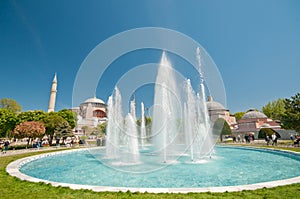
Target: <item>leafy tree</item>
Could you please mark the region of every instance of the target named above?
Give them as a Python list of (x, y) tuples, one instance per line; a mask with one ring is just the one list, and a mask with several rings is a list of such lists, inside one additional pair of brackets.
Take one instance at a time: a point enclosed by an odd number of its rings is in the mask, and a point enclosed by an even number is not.
[(18, 119), (15, 113), (11, 110), (3, 108), (1, 108), (0, 111), (0, 137), (4, 137), (8, 136), (9, 133), (13, 131), (19, 120)]
[(213, 129), (213, 135), (218, 136), (216, 135), (220, 135), (220, 139), (222, 142), (222, 136), (225, 135), (231, 135), (232, 133), (232, 132), (229, 125), (228, 124), (223, 118), (219, 118), (214, 122)]
[(236, 121), (240, 120), (242, 118), (245, 113), (246, 112), (236, 112), (234, 115), (236, 119)]
[(280, 99), (275, 100), (271, 102), (269, 102), (264, 106), (262, 107), (262, 111), (267, 117), (272, 119), (275, 120), (281, 120), (286, 111), (285, 106), (284, 99), (278, 98)]
[(34, 138), (43, 136), (45, 132), (45, 127), (43, 122), (35, 121), (27, 121), (19, 124), (15, 127), (13, 134), (14, 137), (19, 138)]
[(31, 121), (44, 121), (42, 120), (46, 117), (46, 113), (44, 111), (40, 110), (36, 110), (34, 111), (28, 111), (19, 113), (17, 116), (20, 121), (20, 122)]
[(88, 126), (84, 126), (81, 128), (84, 132), (84, 136), (85, 135), (89, 133), (89, 127)]
[(73, 132), (72, 134), (72, 129), (67, 121), (66, 120), (62, 122), (57, 124), (54, 130), (55, 135), (56, 139), (60, 139), (61, 138), (65, 139), (65, 138), (74, 136)]
[(10, 110), (16, 113), (16, 112), (20, 112), (22, 109), (22, 108), (14, 99), (4, 98), (0, 100), (0, 108), (2, 108)]
[(94, 135), (98, 137), (102, 137), (106, 134), (106, 130), (107, 122), (100, 124), (93, 128), (92, 127), (91, 134), (89, 135)]
[(75, 128), (77, 121), (77, 117), (76, 113), (72, 112), (73, 111), (66, 109), (62, 109), (64, 110), (61, 110), (57, 112), (59, 116), (60, 116), (66, 120), (69, 124), (72, 129)]
[(280, 138), (281, 137), (280, 134), (271, 128), (261, 128), (258, 135), (258, 138), (266, 138), (266, 135), (270, 136), (268, 137), (271, 138), (272, 134), (275, 133), (277, 138)]
[(297, 95), (291, 97), (291, 99), (285, 99), (284, 102), (286, 111), (283, 117), (282, 118), (282, 122), (283, 128), (289, 129), (293, 129), (297, 131), (298, 132), (300, 132), (300, 93), (295, 94)]
[(43, 120), (44, 123), (46, 128), (46, 134), (49, 135), (50, 140), (49, 138), (50, 144), (52, 140), (51, 138), (54, 136), (55, 130), (58, 126), (63, 126), (63, 123), (67, 121), (56, 113), (57, 112), (50, 112), (49, 114), (48, 112)]

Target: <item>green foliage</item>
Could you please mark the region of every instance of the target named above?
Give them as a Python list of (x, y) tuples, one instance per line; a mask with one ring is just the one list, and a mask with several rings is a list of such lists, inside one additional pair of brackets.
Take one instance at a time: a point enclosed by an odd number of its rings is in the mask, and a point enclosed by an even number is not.
[(98, 125), (92, 129), (92, 134), (98, 136), (98, 137), (102, 137), (106, 134), (107, 122), (105, 122), (103, 123)]
[(223, 118), (219, 118), (214, 122), (213, 129), (213, 135), (216, 136), (220, 135), (220, 139), (222, 142), (222, 135), (231, 135), (232, 133), (232, 132), (229, 125), (228, 124)]
[(264, 106), (262, 107), (262, 111), (267, 117), (272, 119), (275, 120), (281, 120), (286, 111), (285, 106), (284, 99), (278, 98), (280, 99), (275, 100), (271, 102), (269, 102)]
[(67, 122), (67, 121), (56, 113), (54, 112), (50, 112), (49, 114), (48, 112), (43, 120), (44, 123), (46, 128), (46, 134), (49, 135), (53, 136), (55, 132), (56, 127), (61, 126), (63, 126), (66, 125), (62, 123), (66, 122)]
[(236, 121), (240, 120), (242, 118), (245, 113), (246, 112), (236, 112), (234, 115), (236, 119)]
[(57, 124), (54, 130), (55, 135), (56, 139), (62, 138), (66, 139), (65, 138), (74, 136), (73, 132), (72, 134), (72, 129), (67, 121), (62, 121), (64, 122), (57, 123)]
[(19, 112), (23, 109), (22, 108), (14, 99), (4, 98), (0, 100), (0, 108), (2, 108), (10, 110), (15, 113)]
[(0, 111), (0, 137), (5, 137), (9, 135), (14, 129), (16, 125), (19, 121), (15, 113), (11, 110), (3, 108), (1, 108)]
[(213, 126), (213, 131), (217, 133), (220, 133), (222, 135), (231, 135), (232, 133), (232, 132), (229, 125), (228, 124), (223, 118), (218, 118), (215, 122)]
[(77, 121), (77, 117), (76, 113), (72, 112), (73, 111), (66, 109), (62, 109), (64, 110), (61, 110), (57, 112), (59, 116), (60, 116), (66, 120), (69, 124), (72, 129), (75, 128)]
[(43, 122), (35, 121), (25, 121), (27, 122), (23, 122), (16, 126), (12, 135), (17, 138), (27, 138), (25, 137), (32, 138), (41, 137), (44, 135), (45, 131), (45, 127)]
[(44, 121), (42, 120), (46, 117), (46, 113), (44, 111), (40, 110), (36, 110), (34, 111), (28, 111), (19, 113), (17, 116), (19, 120), (19, 122), (32, 121)]
[(271, 138), (272, 134), (275, 133), (277, 138), (280, 138), (281, 137), (279, 133), (275, 131), (271, 128), (264, 128), (260, 129), (258, 136), (259, 139), (266, 138), (266, 135), (270, 136), (268, 137)]
[[(152, 124), (152, 118), (150, 117), (146, 117), (145, 115), (145, 126), (148, 126)], [(141, 126), (141, 118), (137, 120), (137, 125), (140, 126)]]
[(300, 132), (300, 93), (295, 94), (297, 95), (291, 97), (291, 99), (285, 99), (284, 102), (286, 111), (282, 118), (282, 123), (284, 128), (289, 129), (293, 129), (297, 131), (298, 132)]

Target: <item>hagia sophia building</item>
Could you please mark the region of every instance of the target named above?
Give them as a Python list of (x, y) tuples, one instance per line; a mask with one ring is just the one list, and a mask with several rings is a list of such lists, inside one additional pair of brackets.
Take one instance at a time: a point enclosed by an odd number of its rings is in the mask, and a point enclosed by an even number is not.
[[(290, 134), (295, 132), (283, 129), (282, 129), (280, 125), (280, 121), (274, 121), (261, 112), (254, 109), (249, 109), (240, 120), (236, 121), (236, 118), (230, 114), (229, 110), (224, 107), (220, 102), (214, 101), (212, 96), (208, 96), (207, 107), (210, 118), (212, 125), (219, 118), (223, 118), (228, 124), (232, 130), (233, 135), (237, 136), (238, 135), (244, 136), (244, 135), (252, 132), (257, 139), (258, 135), (261, 128), (270, 128), (274, 130), (280, 134), (282, 139), (289, 139)], [(81, 103), (79, 107), (74, 107), (70, 109), (77, 114), (77, 125), (73, 131), (80, 135), (83, 131), (83, 127), (92, 128), (107, 121), (107, 107), (106, 103), (102, 100), (95, 96), (88, 99)], [(55, 73), (52, 83), (50, 94), (49, 104), (48, 108), (48, 112), (54, 112), (57, 89), (57, 77)]]
[[(74, 130), (77, 134), (79, 134), (83, 132), (83, 127), (93, 128), (94, 127), (107, 121), (107, 106), (103, 100), (99, 99), (95, 96), (92, 98), (90, 98), (81, 103), (79, 107), (74, 107), (69, 110), (71, 110), (77, 114), (77, 125)], [(53, 112), (55, 107), (56, 96), (57, 90), (57, 76), (55, 73), (50, 92), (50, 97), (49, 101), (48, 112)]]

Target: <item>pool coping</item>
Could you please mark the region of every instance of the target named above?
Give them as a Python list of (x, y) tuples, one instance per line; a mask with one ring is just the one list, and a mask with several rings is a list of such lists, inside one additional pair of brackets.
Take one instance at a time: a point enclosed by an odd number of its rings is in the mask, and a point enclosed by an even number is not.
[[(21, 173), (19, 169), (25, 164), (31, 161), (41, 158), (54, 155), (73, 152), (73, 151), (90, 150), (87, 148), (82, 149), (76, 149), (64, 151), (46, 153), (27, 157), (11, 162), (6, 168), (6, 170), (10, 175), (18, 178), (22, 180), (33, 182), (43, 182), (47, 184), (50, 184), (55, 187), (61, 186), (64, 187), (68, 187), (75, 190), (80, 189), (86, 189), (91, 190), (97, 192), (106, 192), (104, 191), (113, 192), (128, 192), (126, 191), (145, 193), (145, 192), (150, 193), (189, 193), (212, 192), (233, 192), (245, 190), (254, 190), (264, 188), (269, 188), (297, 183), (300, 183), (300, 176), (287, 179), (258, 183), (246, 185), (228, 186), (213, 187), (195, 188), (144, 188), (122, 187), (99, 186), (75, 184), (50, 181), (29, 176), (25, 174)], [(295, 152), (291, 151), (274, 149), (269, 149), (253, 147), (240, 147), (243, 148), (250, 148), (266, 150), (275, 151), (282, 151), (287, 152), (293, 154), (300, 154), (299, 152)]]

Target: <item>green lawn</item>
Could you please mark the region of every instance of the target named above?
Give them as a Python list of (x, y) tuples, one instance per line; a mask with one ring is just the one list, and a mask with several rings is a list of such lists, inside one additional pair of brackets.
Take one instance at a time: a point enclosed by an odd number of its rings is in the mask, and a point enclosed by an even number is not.
[[(227, 198), (268, 198), (272, 199), (276, 198), (280, 199), (285, 198), (300, 198), (300, 184), (296, 184), (284, 186), (268, 189), (261, 189), (253, 191), (230, 192), (220, 193), (200, 193), (178, 194), (164, 194), (134, 193), (128, 192), (124, 193), (120, 192), (115, 193), (107, 192), (94, 192), (87, 190), (73, 190), (69, 188), (59, 187), (54, 187), (48, 184), (42, 183), (36, 183), (24, 181), (14, 177), (11, 177), (5, 170), (6, 166), (11, 162), (18, 159), (28, 156), (43, 153), (50, 152), (47, 151), (43, 152), (39, 152), (15, 155), (13, 156), (0, 156), (0, 198), (7, 198), (11, 199), (16, 198), (16, 199), (23, 198), (62, 198), (66, 199), (70, 198), (173, 198)], [(300, 148), (281, 148), (287, 150), (292, 150), (300, 152)]]

